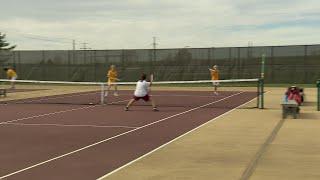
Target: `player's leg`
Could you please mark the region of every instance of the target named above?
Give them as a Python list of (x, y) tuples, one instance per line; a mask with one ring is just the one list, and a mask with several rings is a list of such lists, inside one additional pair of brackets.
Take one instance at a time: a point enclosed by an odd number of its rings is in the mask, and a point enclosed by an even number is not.
[(216, 83), (214, 86), (214, 94), (217, 95), (218, 95), (218, 90), (217, 92), (218, 88), (218, 85)]
[(137, 100), (134, 98), (132, 99), (128, 102), (128, 103), (125, 108), (125, 111), (128, 111), (130, 106)]
[(11, 89), (12, 89), (16, 88), (14, 87), (14, 83), (15, 82), (11, 81)]
[(147, 95), (143, 97), (143, 100), (146, 102), (150, 101), (151, 104), (154, 111), (158, 111), (158, 109), (157, 109), (155, 101), (147, 94)]
[(154, 111), (158, 111), (155, 101), (151, 98), (149, 100), (151, 103), (153, 110)]
[(213, 90), (214, 95), (215, 95), (219, 94), (217, 92), (217, 83), (216, 82), (212, 82)]
[(117, 84), (114, 84), (114, 96), (118, 96), (118, 89)]
[(107, 89), (106, 89), (104, 93), (106, 97), (107, 96), (108, 96), (110, 90), (112, 85), (110, 84), (112, 83), (108, 83)]
[(11, 89), (15, 89), (15, 83), (16, 77), (12, 77), (11, 80)]

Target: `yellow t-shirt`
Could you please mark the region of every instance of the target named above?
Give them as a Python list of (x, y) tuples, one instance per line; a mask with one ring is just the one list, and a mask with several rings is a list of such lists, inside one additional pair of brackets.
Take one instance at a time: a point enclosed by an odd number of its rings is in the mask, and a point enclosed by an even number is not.
[(7, 72), (7, 77), (10, 78), (17, 77), (17, 73), (12, 69), (8, 69)]
[(116, 82), (117, 78), (117, 74), (118, 75), (116, 70), (109, 70), (107, 74), (108, 78), (108, 82)]
[(214, 80), (219, 80), (219, 74), (218, 70), (212, 70), (211, 73), (211, 79)]

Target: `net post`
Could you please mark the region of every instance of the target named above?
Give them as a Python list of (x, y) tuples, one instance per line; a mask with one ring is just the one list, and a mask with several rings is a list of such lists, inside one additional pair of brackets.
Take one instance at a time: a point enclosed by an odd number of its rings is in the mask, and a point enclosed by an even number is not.
[(100, 84), (101, 89), (100, 98), (100, 104), (103, 105), (105, 104), (105, 84), (103, 83)]
[(265, 71), (265, 67), (266, 55), (264, 52), (261, 57), (261, 72), (259, 80), (259, 88), (260, 86), (259, 95), (259, 103), (258, 101), (259, 105), (258, 108), (260, 109), (264, 109), (264, 83)]
[(258, 108), (260, 109), (264, 109), (264, 80), (265, 79), (261, 78), (257, 81), (259, 81), (258, 83), (259, 85), (258, 90), (259, 88), (258, 93), (259, 93), (258, 98)]
[(317, 111), (320, 111), (320, 78), (317, 82)]
[(265, 75), (265, 65), (266, 55), (264, 54), (262, 54), (261, 61), (261, 73), (260, 71), (261, 74), (260, 75), (261, 79), (264, 79)]

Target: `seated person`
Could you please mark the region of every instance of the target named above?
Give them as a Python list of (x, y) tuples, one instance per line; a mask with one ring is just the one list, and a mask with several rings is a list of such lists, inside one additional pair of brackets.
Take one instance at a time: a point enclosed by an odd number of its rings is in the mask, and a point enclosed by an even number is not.
[(301, 91), (298, 87), (294, 86), (291, 86), (291, 88), (290, 86), (285, 94), (286, 101), (287, 100), (294, 100), (299, 104), (297, 105), (301, 105), (301, 104), (303, 101), (303, 91)]

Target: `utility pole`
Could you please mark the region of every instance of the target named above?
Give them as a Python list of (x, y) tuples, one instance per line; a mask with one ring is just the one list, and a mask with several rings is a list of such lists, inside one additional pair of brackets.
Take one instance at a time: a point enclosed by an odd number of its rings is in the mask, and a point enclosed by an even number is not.
[(156, 61), (156, 51), (158, 43), (156, 41), (156, 37), (153, 37), (153, 44), (152, 42), (153, 48), (153, 61)]
[(248, 55), (247, 55), (250, 60), (252, 56), (252, 52), (253, 42), (252, 41), (248, 41)]
[(157, 45), (156, 41), (156, 37), (153, 37), (153, 41), (152, 46), (153, 44), (153, 49), (155, 50)]
[(88, 48), (87, 45), (89, 43), (83, 42), (85, 43), (80, 43), (82, 44), (82, 48), (79, 48), (83, 50), (88, 50), (92, 48)]
[(156, 42), (156, 37), (153, 37), (153, 44), (152, 42), (153, 48), (153, 57), (150, 64), (151, 68), (150, 67), (151, 72), (152, 74), (154, 70), (153, 65), (153, 64), (156, 60), (156, 49), (158, 44)]
[(72, 40), (72, 43), (73, 51), (77, 50), (76, 49), (76, 41), (74, 40)]
[(152, 60), (155, 61), (156, 61), (156, 49), (158, 44), (156, 42), (156, 37), (153, 37), (153, 44), (152, 42), (153, 48), (153, 56)]
[(82, 42), (83, 47), (79, 49), (83, 50), (84, 60), (84, 64), (88, 63), (87, 62), (87, 56), (86, 51), (92, 48), (88, 48), (87, 45), (89, 43), (84, 42), (83, 44)]
[(76, 41), (74, 38), (72, 41), (72, 63), (75, 63), (75, 58), (76, 60), (75, 56), (76, 52), (75, 54), (76, 48)]

